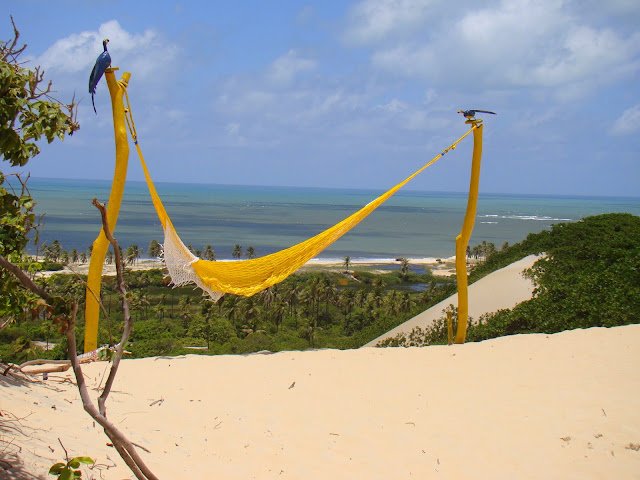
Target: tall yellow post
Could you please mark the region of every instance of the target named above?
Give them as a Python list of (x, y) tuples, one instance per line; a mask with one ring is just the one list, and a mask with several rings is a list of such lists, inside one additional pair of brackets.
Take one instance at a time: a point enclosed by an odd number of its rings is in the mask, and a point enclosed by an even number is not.
[(471, 176), (467, 208), (461, 232), (456, 238), (456, 272), (458, 292), (458, 323), (455, 341), (456, 344), (461, 344), (465, 342), (468, 318), (468, 282), (466, 264), (466, 251), (474, 226), (477, 208), (482, 148), (482, 135), (483, 125), (481, 124), (482, 120), (469, 120), (464, 123), (470, 123), (476, 127), (473, 131), (474, 139), (474, 145), (472, 159)]
[[(125, 184), (129, 154), (123, 97), (131, 76), (129, 72), (124, 73), (120, 81), (116, 81), (114, 72), (118, 68), (110, 68), (105, 71), (105, 75), (111, 98), (113, 115), (116, 153), (116, 162), (113, 181), (107, 207), (107, 218), (112, 233), (115, 229)], [(102, 229), (93, 243), (86, 292), (84, 353), (89, 352), (96, 349), (100, 308), (97, 299), (100, 295), (102, 273), (104, 261), (109, 243)]]

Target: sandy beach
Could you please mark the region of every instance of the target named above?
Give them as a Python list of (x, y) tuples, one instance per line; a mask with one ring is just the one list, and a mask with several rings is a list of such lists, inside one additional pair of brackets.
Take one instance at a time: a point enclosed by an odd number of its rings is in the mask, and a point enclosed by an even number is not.
[[(430, 257), (410, 259), (410, 265), (417, 265), (430, 268), (435, 276), (448, 276), (455, 273), (455, 257), (439, 259)], [(344, 262), (333, 259), (313, 258), (299, 269), (299, 273), (313, 271), (345, 271)], [(400, 268), (398, 260), (388, 258), (381, 258), (379, 259), (353, 259), (350, 263), (350, 270), (361, 268), (366, 268), (376, 273), (388, 273), (389, 270), (376, 270), (375, 265), (396, 265)], [(66, 266), (62, 271), (44, 271), (39, 274), (46, 277), (57, 274), (88, 274), (89, 268), (89, 263), (79, 263)], [(163, 269), (164, 265), (160, 259), (142, 259), (131, 265), (127, 265), (126, 268), (134, 270)], [(103, 268), (103, 276), (114, 276), (116, 272), (115, 264), (105, 264)]]

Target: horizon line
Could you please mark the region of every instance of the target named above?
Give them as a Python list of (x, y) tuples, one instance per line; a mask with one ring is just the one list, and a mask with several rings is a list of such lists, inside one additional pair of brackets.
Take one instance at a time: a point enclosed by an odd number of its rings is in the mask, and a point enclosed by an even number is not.
[[(189, 185), (250, 188), (282, 188), (316, 190), (340, 190), (384, 192), (386, 188), (343, 187), (329, 186), (308, 186), (286, 185), (238, 184), (234, 183), (210, 183), (179, 181), (156, 181), (155, 184), (172, 185)], [(504, 192), (479, 192), (479, 197), (492, 195), (521, 197), (526, 196), (562, 198), (619, 198), (640, 200), (640, 195), (635, 196), (629, 195), (598, 195), (576, 194), (542, 193), (524, 192), (526, 193)], [(86, 181), (95, 182), (112, 183), (111, 179), (85, 178), (41, 177), (29, 176), (29, 180), (48, 180), (74, 182), (81, 182)], [(466, 195), (467, 191), (426, 190), (421, 189), (403, 188), (396, 193), (401, 194), (404, 192), (412, 192), (442, 194)], [(146, 184), (145, 180), (127, 180), (128, 183)]]

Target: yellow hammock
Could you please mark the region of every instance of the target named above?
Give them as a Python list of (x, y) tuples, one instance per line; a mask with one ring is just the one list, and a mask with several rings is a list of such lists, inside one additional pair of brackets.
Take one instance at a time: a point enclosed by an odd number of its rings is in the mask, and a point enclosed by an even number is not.
[(446, 149), (410, 176), (344, 220), (313, 237), (296, 245), (266, 256), (248, 260), (222, 262), (202, 260), (191, 253), (178, 236), (157, 193), (139, 146), (129, 104), (126, 113), (127, 122), (137, 149), (153, 203), (164, 230), (163, 254), (165, 263), (173, 284), (178, 286), (190, 283), (195, 284), (210, 295), (213, 300), (217, 300), (225, 293), (247, 296), (251, 296), (273, 285), (282, 281), (351, 229), (412, 179), (452, 149), (478, 126), (474, 123), (469, 130)]

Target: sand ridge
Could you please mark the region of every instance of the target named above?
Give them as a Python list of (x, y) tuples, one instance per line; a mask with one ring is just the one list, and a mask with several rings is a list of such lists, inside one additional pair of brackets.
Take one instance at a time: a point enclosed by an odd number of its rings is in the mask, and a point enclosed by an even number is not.
[[(640, 453), (629, 446), (640, 443), (640, 415), (637, 404), (640, 381), (636, 368), (640, 361), (640, 324), (622, 327), (578, 330), (551, 335), (516, 335), (473, 344), (434, 347), (312, 351), (242, 356), (151, 358), (123, 361), (108, 406), (108, 417), (151, 453), (140, 453), (160, 478), (185, 477), (238, 479), (415, 478), (616, 478), (638, 478)], [(72, 455), (92, 455), (102, 468), (87, 472), (87, 478), (121, 479), (133, 478), (100, 429), (82, 409), (70, 372), (50, 376), (48, 382), (9, 385), (7, 378), (0, 380), (0, 411), (22, 417), (23, 436), (14, 437), (12, 447), (22, 449), (12, 458), (6, 449), (3, 459), (22, 462), (22, 470), (45, 477), (48, 467), (62, 456), (58, 436)], [(83, 367), (90, 386), (100, 383), (108, 364), (96, 363)]]

